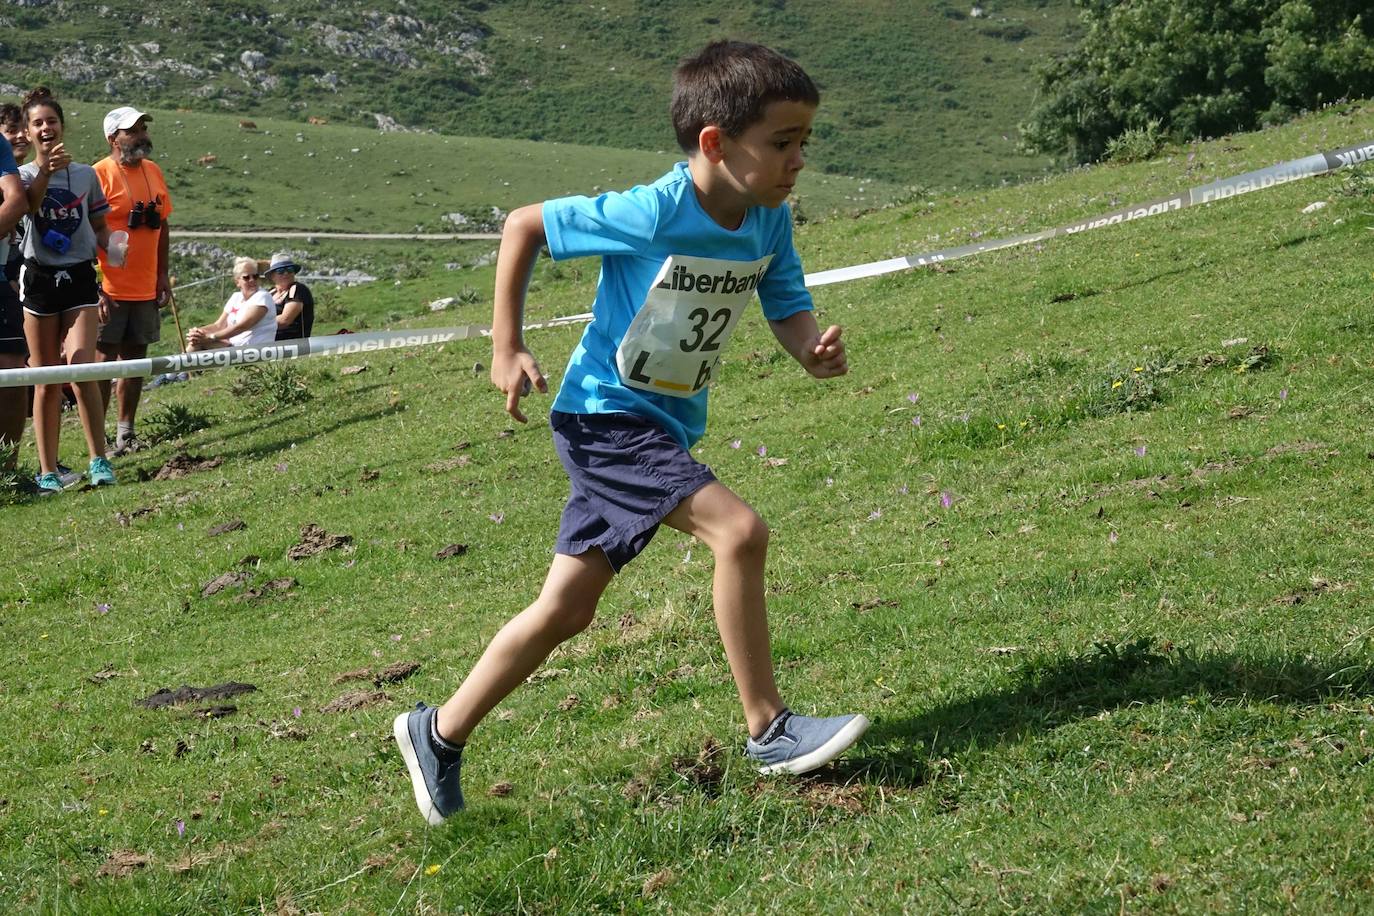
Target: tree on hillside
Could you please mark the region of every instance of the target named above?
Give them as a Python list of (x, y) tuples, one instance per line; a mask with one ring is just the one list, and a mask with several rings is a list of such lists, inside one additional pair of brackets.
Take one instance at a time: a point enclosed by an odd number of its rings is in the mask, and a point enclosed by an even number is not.
[(1083, 162), (1099, 159), (1110, 141), (1128, 130), (1145, 130), (1155, 121), (1174, 139), (1212, 136), (1283, 121), (1299, 111), (1341, 98), (1374, 95), (1374, 13), (1366, 0), (1074, 0), (1081, 10), (1086, 34), (1075, 50), (1040, 67), (1038, 100), (1020, 131), (1026, 148)]

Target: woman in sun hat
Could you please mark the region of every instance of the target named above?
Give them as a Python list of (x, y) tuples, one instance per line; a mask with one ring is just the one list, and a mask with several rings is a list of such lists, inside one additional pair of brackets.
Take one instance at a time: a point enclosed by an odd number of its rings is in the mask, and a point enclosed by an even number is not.
[(314, 319), (314, 296), (306, 285), (296, 280), (296, 274), (302, 269), (288, 253), (282, 252), (273, 256), (267, 269), (267, 277), (274, 285), (271, 295), (276, 307), (276, 341), (311, 337)]

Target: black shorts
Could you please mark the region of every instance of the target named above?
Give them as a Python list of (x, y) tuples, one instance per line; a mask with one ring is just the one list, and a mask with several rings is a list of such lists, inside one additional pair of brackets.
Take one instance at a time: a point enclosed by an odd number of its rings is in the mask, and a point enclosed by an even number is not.
[(95, 268), (91, 262), (80, 262), (59, 267), (41, 264), (31, 259), (26, 259), (20, 273), (20, 296), (25, 312), (39, 316), (54, 316), (73, 309), (96, 307), (100, 303)]
[(550, 422), (556, 450), (571, 480), (572, 490), (561, 519), (555, 551), (572, 557), (600, 547), (616, 572), (646, 548), (662, 522), (683, 500), (716, 479), (710, 468), (698, 462), (659, 425), (626, 413), (580, 415), (551, 411)]
[(23, 311), (19, 300), (8, 280), (0, 280), (0, 353), (25, 355), (28, 353), (24, 331)]

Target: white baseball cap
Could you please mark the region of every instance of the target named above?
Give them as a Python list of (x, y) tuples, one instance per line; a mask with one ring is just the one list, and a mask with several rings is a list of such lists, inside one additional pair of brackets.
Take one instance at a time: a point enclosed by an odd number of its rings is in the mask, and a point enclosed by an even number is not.
[(126, 106), (112, 110), (105, 116), (103, 124), (104, 130), (104, 135), (108, 138), (114, 135), (118, 130), (131, 128), (142, 118), (150, 118), (144, 113), (133, 107)]

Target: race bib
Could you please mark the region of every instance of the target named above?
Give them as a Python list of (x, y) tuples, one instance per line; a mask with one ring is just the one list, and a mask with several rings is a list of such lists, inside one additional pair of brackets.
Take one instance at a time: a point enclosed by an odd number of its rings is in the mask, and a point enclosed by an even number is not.
[(622, 383), (628, 387), (676, 397), (691, 397), (711, 383), (726, 343), (763, 278), (773, 255), (747, 262), (674, 255), (666, 259), (646, 297), (645, 302), (630, 325), (617, 352), (617, 364)]

